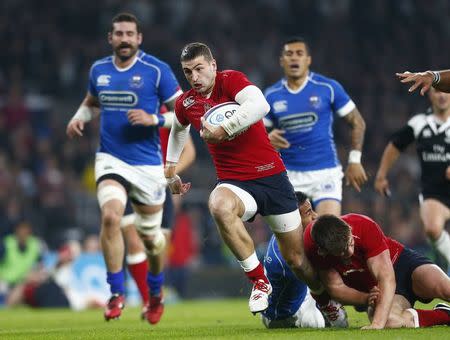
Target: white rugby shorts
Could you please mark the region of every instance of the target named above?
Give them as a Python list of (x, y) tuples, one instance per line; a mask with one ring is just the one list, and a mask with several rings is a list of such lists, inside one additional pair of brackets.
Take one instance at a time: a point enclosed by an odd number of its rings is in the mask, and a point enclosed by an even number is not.
[(147, 205), (158, 205), (163, 203), (166, 195), (165, 190), (167, 183), (164, 174), (163, 165), (130, 165), (111, 155), (106, 153), (99, 152), (96, 154), (95, 167), (95, 177), (96, 181), (101, 177), (108, 174), (115, 174), (120, 176), (130, 183), (131, 187), (128, 196), (135, 199), (141, 203)]
[(337, 167), (311, 171), (297, 171), (287, 170), (287, 174), (296, 192), (301, 191), (311, 198), (313, 203), (323, 200), (330, 199), (342, 201), (342, 180), (344, 176), (341, 165)]

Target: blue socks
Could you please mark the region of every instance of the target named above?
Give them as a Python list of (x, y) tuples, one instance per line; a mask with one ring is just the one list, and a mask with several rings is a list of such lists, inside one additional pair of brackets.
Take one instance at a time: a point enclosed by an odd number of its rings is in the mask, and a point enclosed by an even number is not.
[(153, 296), (158, 296), (162, 293), (161, 292), (162, 285), (164, 281), (164, 277), (163, 272), (159, 273), (160, 274), (155, 275), (149, 272), (147, 274), (147, 282), (149, 286), (150, 290), (150, 295)]
[(107, 272), (107, 282), (110, 286), (110, 290), (112, 294), (119, 294), (123, 295), (124, 293), (124, 286), (125, 280), (124, 271), (122, 270), (116, 273)]

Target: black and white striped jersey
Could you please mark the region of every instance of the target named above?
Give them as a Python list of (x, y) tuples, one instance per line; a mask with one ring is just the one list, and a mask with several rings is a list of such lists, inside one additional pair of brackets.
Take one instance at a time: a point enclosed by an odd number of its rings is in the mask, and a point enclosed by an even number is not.
[(416, 143), (416, 150), (420, 160), (422, 173), (421, 174), (421, 185), (423, 194), (443, 196), (448, 198), (450, 195), (450, 182), (446, 177), (446, 170), (450, 163), (450, 117), (445, 121), (440, 121), (436, 115), (423, 113), (413, 116), (406, 125), (392, 136), (391, 141), (395, 147), (402, 151), (409, 145), (415, 141)]

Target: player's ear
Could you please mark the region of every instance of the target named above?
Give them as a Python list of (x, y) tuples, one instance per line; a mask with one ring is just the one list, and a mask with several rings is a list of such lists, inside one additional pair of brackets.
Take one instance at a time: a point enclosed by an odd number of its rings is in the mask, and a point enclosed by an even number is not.
[(112, 32), (108, 32), (108, 43), (111, 44), (112, 44)]
[(141, 44), (143, 40), (143, 35), (142, 33), (138, 33), (137, 37), (138, 45), (142, 45)]
[(317, 251), (318, 255), (325, 257), (327, 254), (327, 253), (324, 249), (320, 248), (318, 248)]
[(310, 55), (308, 55), (307, 59), (307, 63), (308, 67), (311, 65), (312, 61), (312, 56)]
[(217, 64), (215, 59), (212, 59), (211, 64), (214, 72), (218, 71), (217, 70)]

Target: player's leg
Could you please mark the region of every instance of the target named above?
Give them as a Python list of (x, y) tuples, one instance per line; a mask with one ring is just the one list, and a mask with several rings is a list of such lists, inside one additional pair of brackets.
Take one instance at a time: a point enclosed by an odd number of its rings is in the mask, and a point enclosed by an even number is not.
[(425, 300), (430, 299), (439, 298), (446, 301), (450, 301), (450, 278), (443, 272), (441, 268), (434, 264), (425, 264), (416, 268), (413, 272), (411, 276), (412, 284), (412, 289), (415, 295)]
[(338, 167), (308, 172), (310, 178), (312, 190), (311, 195), (313, 205), (317, 214), (321, 215), (328, 214), (332, 214), (337, 216), (341, 216), (342, 186), (342, 182), (343, 174), (341, 166)]
[(341, 214), (341, 202), (333, 199), (322, 199), (317, 202), (313, 203), (315, 204), (315, 211), (320, 215), (328, 214), (332, 214), (336, 216), (340, 216)]
[(426, 234), (439, 252), (446, 260), (450, 266), (450, 238), (449, 234), (445, 229), (445, 222), (450, 219), (450, 209), (440, 201), (431, 198), (427, 198), (421, 202), (420, 208), (420, 212)]
[(136, 217), (131, 207), (128, 208), (128, 203), (127, 205), (126, 213), (121, 222), (122, 232), (125, 240), (126, 250), (126, 261), (128, 270), (135, 282), (141, 297), (142, 302), (144, 307), (142, 312), (149, 302), (149, 290), (147, 282), (148, 263), (144, 245), (137, 232), (134, 224)]
[[(414, 328), (415, 324), (414, 318), (417, 313), (412, 307), (410, 302), (405, 297), (401, 295), (395, 294), (393, 300), (392, 306), (386, 323), (385, 328), (403, 328), (401, 327)], [(372, 320), (374, 309), (369, 307), (369, 319)]]
[(135, 204), (134, 207), (136, 214), (135, 226), (144, 244), (148, 259), (149, 269), (147, 276), (147, 283), (150, 289), (149, 300), (149, 305), (146, 311), (144, 311), (145, 316), (151, 324), (155, 324), (159, 322), (164, 310), (162, 287), (164, 280), (164, 276), (163, 272), (164, 266), (164, 257), (166, 246), (166, 238), (161, 228), (162, 216), (162, 204), (149, 206), (145, 205)]
[(246, 275), (253, 282), (253, 287), (249, 302), (249, 308), (252, 313), (260, 312), (268, 308), (268, 298), (271, 293), (272, 289), (266, 276), (262, 265), (258, 259), (255, 251), (254, 244), (243, 223), (254, 216), (257, 210), (257, 204), (253, 197), (246, 191), (234, 185), (222, 183), (215, 188), (210, 195), (209, 202), (209, 209), (223, 240), (232, 252), (243, 269)]
[(104, 315), (106, 320), (114, 319), (119, 317), (124, 305), (124, 287), (125, 279), (122, 266), (124, 255), (124, 243), (120, 227), (120, 223), (124, 210), (127, 198), (126, 191), (122, 184), (115, 180), (111, 179), (103, 179), (98, 183), (97, 190), (97, 195), (101, 211), (101, 226), (100, 237), (103, 254), (107, 269), (107, 281), (110, 286), (111, 293), (112, 295), (105, 309)]

